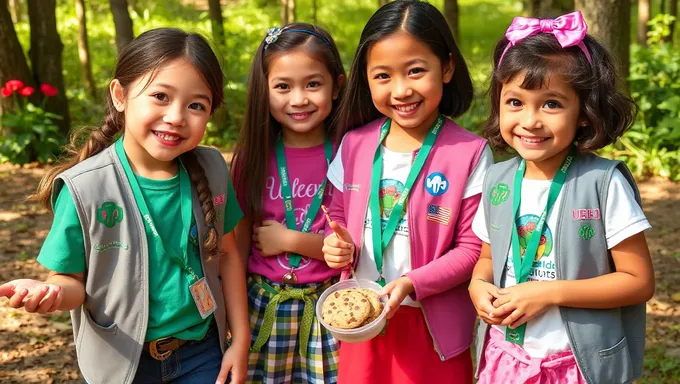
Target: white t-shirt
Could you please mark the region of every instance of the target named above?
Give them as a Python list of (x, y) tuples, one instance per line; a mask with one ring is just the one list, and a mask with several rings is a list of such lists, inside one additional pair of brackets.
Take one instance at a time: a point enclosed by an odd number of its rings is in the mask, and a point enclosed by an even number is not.
[[(614, 170), (608, 191), (605, 215), (606, 241), (609, 250), (624, 240), (651, 227), (639, 205), (635, 200), (633, 190), (620, 171)], [(570, 349), (569, 340), (560, 315), (559, 307), (555, 306), (527, 323), (523, 347), (530, 356), (537, 358), (543, 358), (555, 353)], [(524, 232), (531, 232), (547, 201), (551, 180), (537, 180), (523, 179), (518, 231), (521, 245)], [(548, 281), (556, 279), (555, 252), (558, 239), (554, 238), (557, 220), (560, 214), (558, 209), (553, 209), (548, 216), (537, 254), (538, 260), (534, 262), (528, 281)], [(472, 225), (473, 231), (483, 242), (490, 243), (484, 213), (484, 199), (482, 199)], [(512, 250), (510, 249), (506, 263), (506, 277), (501, 287), (510, 287), (517, 284), (512, 261)], [(559, 207), (563, 196), (561, 192), (553, 207)], [(505, 333), (505, 326), (493, 326)]]
[[(383, 173), (380, 187), (382, 222), (383, 230), (387, 224), (392, 208), (403, 189), (412, 164), (412, 152), (405, 153), (392, 151), (381, 145), (383, 160)], [(395, 280), (412, 270), (411, 262), (408, 220), (405, 209), (394, 235), (383, 254), (383, 276), (387, 282)], [(370, 209), (367, 209), (364, 225), (364, 241), (359, 255), (361, 259), (355, 272), (358, 278), (367, 279), (375, 281), (380, 277), (375, 263), (373, 250), (372, 231), (373, 222)], [(467, 182), (463, 199), (481, 193), (485, 174), (488, 169), (493, 163), (493, 155), (487, 144)], [(328, 179), (337, 189), (343, 191), (344, 179), (344, 170), (341, 155), (342, 142), (336, 156), (329, 168)], [(408, 296), (401, 304), (419, 307), (421, 303), (411, 300)]]

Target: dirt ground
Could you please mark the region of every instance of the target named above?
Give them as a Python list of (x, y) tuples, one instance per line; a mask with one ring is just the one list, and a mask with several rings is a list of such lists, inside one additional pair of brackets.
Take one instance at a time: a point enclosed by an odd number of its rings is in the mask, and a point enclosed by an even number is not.
[[(640, 383), (680, 383), (680, 213), (680, 185), (658, 180), (644, 181), (639, 185), (644, 202), (644, 208), (653, 228), (646, 233), (653, 258), (656, 277), (656, 294), (647, 306), (648, 319), (647, 328), (647, 351), (645, 359), (645, 371)], [(55, 315), (31, 315), (9, 307), (6, 299), (0, 299), (0, 383), (71, 383), (82, 382), (78, 369), (68, 312)], [(17, 167), (2, 165), (0, 169), (0, 282), (22, 277), (42, 279), (48, 274), (35, 260), (43, 240), (47, 234), (52, 220), (48, 212), (32, 202), (26, 202), (25, 198), (34, 191), (45, 170), (37, 167)]]

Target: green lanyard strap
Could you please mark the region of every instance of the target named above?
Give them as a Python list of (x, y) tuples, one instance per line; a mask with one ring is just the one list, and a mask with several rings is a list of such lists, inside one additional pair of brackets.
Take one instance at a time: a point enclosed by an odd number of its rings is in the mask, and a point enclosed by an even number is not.
[[(310, 206), (300, 229), (297, 228), (297, 220), (295, 216), (294, 209), (293, 200), (283, 142), (282, 138), (279, 138), (276, 143), (276, 159), (281, 185), (287, 228), (304, 232), (309, 232), (313, 222), (317, 215), (323, 200), (327, 181), (326, 177), (322, 182)], [(324, 143), (324, 149), (327, 165), (332, 160), (333, 150), (330, 140), (326, 137)], [(293, 268), (297, 268), (301, 260), (301, 255), (292, 253), (289, 256), (289, 265)]]
[[(526, 168), (526, 161), (522, 158), (514, 177), (513, 206), (513, 215), (512, 248), (512, 262), (515, 273), (517, 284), (526, 282), (530, 274), (539, 245), (546, 219), (555, 203), (560, 193), (565, 182), (568, 170), (575, 160), (576, 154), (574, 147), (572, 147), (569, 153), (560, 166), (557, 173), (552, 180), (547, 199), (546, 205), (540, 216), (533, 232), (530, 233), (524, 255), (521, 254), (521, 249), (518, 236), (517, 223), (518, 216), (521, 203), (521, 193), (522, 183)], [(522, 345), (526, 328), (526, 322), (520, 326), (514, 329), (506, 328), (506, 340)]]
[(192, 202), (191, 183), (187, 172), (181, 162), (179, 168), (180, 200), (180, 208), (182, 224), (182, 235), (180, 239), (180, 248), (183, 255), (178, 255), (176, 251), (170, 248), (166, 249), (163, 240), (158, 233), (145, 200), (138, 182), (131, 168), (123, 146), (123, 136), (115, 144), (115, 149), (122, 165), (128, 182), (133, 192), (134, 198), (143, 220), (148, 243), (152, 243), (156, 250), (157, 254), (162, 255), (168, 254), (174, 262), (180, 266), (189, 276), (194, 281), (198, 280), (198, 277), (188, 263), (187, 248), (188, 238), (192, 215)]
[(394, 235), (404, 209), (404, 205), (415, 181), (419, 175), (427, 159), (437, 137), (445, 121), (443, 116), (439, 115), (429, 131), (421, 148), (418, 152), (407, 177), (404, 189), (393, 208), (384, 231), (382, 229), (382, 216), (380, 212), (379, 197), (379, 191), (383, 168), (383, 158), (381, 148), (383, 142), (390, 130), (391, 119), (387, 119), (380, 129), (380, 137), (373, 161), (370, 197), (370, 207), (372, 222), (372, 233), (374, 260), (379, 274), (378, 283), (383, 286), (386, 284), (383, 274), (383, 254)]

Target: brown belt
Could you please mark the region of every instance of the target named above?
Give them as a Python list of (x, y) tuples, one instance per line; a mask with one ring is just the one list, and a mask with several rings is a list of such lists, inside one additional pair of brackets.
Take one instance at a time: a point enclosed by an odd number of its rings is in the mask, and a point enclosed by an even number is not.
[(162, 361), (168, 358), (173, 352), (177, 350), (183, 345), (187, 342), (187, 340), (183, 340), (172, 337), (163, 338), (144, 343), (143, 348), (144, 351), (148, 351), (153, 358), (157, 360)]

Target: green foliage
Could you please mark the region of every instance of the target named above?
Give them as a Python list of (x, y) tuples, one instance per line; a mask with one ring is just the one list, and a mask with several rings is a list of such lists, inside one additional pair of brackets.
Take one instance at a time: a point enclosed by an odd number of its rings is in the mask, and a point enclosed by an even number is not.
[(0, 163), (9, 162), (16, 164), (24, 164), (34, 161), (45, 163), (59, 152), (60, 148), (64, 143), (64, 138), (55, 122), (63, 117), (44, 111), (44, 105), (39, 107), (27, 102), (26, 97), (13, 92), (14, 110), (4, 111), (0, 118), (0, 125), (4, 131), (0, 139)]
[(624, 160), (637, 177), (657, 176), (680, 181), (680, 52), (668, 42), (669, 26), (674, 18), (668, 15), (658, 15), (651, 21), (647, 48), (634, 45), (632, 49), (629, 83), (631, 94), (639, 106), (639, 113), (636, 123), (617, 143), (603, 150), (606, 155)]

